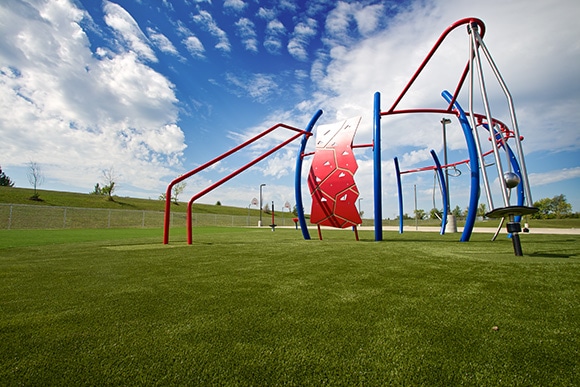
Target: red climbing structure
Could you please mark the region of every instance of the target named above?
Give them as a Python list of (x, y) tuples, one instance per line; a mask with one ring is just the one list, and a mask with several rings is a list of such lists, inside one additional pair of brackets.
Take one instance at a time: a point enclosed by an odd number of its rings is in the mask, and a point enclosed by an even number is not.
[(320, 226), (328, 226), (340, 228), (355, 227), (362, 222), (356, 207), (356, 203), (359, 193), (354, 179), (354, 175), (358, 167), (353, 151), (352, 141), (362, 117), (355, 117), (336, 124), (320, 126), (317, 131), (316, 148), (308, 178), (308, 184), (312, 198), (311, 222), (319, 227), (319, 237), (321, 237)]

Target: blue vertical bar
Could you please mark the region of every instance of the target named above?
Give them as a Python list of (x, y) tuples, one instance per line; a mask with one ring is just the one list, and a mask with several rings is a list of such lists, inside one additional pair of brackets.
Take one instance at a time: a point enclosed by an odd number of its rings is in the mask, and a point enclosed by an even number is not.
[(395, 169), (396, 173), (397, 187), (398, 196), (399, 212), (399, 233), (402, 234), (404, 230), (403, 213), (403, 203), (402, 186), (400, 170), (399, 162), (397, 157), (395, 157), (394, 160)]
[(309, 138), (315, 124), (324, 111), (318, 110), (312, 118), (308, 125), (302, 138), (300, 148), (298, 152), (295, 171), (295, 195), (297, 214), (303, 236), (305, 240), (311, 240), (305, 219), (301, 188), (301, 181), (303, 160), (303, 156)]
[[(468, 211), (463, 232), (460, 241), (465, 242), (469, 241), (471, 235), (473, 230), (476, 218), (479, 198), (479, 188), (480, 183), (479, 174), (479, 163), (477, 149), (471, 127), (464, 111), (457, 101), (455, 101), (454, 106), (457, 111), (460, 124), (463, 130), (467, 145), (470, 162), (471, 183), (470, 188), (470, 199), (468, 207)], [(446, 90), (442, 92), (442, 97), (450, 103), (452, 99), (452, 95)]]
[(380, 93), (377, 91), (374, 95), (374, 107), (373, 136), (373, 149), (374, 155), (373, 159), (374, 163), (374, 215), (375, 237), (375, 241), (382, 241), (383, 237), (382, 228), (382, 183), (381, 160), (381, 133), (380, 121), (381, 117), (380, 104)]

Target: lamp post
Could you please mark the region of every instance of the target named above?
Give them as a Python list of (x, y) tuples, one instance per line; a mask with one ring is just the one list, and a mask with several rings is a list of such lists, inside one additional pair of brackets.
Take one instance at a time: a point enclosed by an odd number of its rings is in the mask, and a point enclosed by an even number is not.
[(262, 225), (262, 213), (263, 209), (262, 200), (263, 200), (262, 193), (262, 188), (267, 185), (265, 184), (260, 184), (259, 188), (260, 208), (260, 217), (258, 225), (258, 227), (261, 227)]
[(447, 148), (446, 129), (446, 125), (452, 122), (449, 118), (442, 118), (441, 120), (443, 135), (443, 146), (444, 156), (445, 174), (446, 196), (448, 221), (445, 227), (446, 232), (450, 232), (453, 233), (457, 232), (456, 221), (454, 215), (451, 214), (450, 196), (449, 189), (449, 181), (448, 166)]

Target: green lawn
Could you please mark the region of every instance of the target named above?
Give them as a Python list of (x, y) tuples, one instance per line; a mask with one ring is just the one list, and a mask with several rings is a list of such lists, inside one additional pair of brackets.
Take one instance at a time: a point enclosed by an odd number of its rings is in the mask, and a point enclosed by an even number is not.
[(323, 385), (530, 385), (580, 386), (580, 236), (521, 234), (525, 257), (514, 257), (511, 241), (504, 237), (490, 243), (488, 234), (474, 234), (470, 243), (456, 242), (457, 236), (407, 232), (403, 235), (385, 232), (385, 242), (374, 242), (372, 231), (360, 231), (361, 241), (356, 243), (351, 231), (324, 231), (324, 240), (303, 241), (300, 232), (292, 229), (195, 228), (193, 246), (185, 245), (183, 229), (172, 231), (172, 244), (161, 245), (161, 230), (0, 230), (0, 379), (3, 385), (272, 385), (318, 386)]

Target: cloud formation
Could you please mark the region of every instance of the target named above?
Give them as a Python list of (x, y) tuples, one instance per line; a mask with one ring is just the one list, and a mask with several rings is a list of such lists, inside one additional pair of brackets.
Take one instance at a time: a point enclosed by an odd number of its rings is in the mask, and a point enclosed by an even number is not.
[(304, 21), (299, 23), (295, 27), (287, 47), (290, 54), (295, 58), (302, 61), (306, 61), (308, 58), (308, 44), (311, 39), (317, 35), (317, 23), (315, 19), (309, 18)]
[(210, 13), (206, 11), (202, 10), (198, 14), (193, 16), (193, 20), (200, 25), (205, 29), (213, 36), (218, 40), (217, 45), (216, 43), (215, 48), (226, 53), (231, 51), (231, 46), (229, 40), (225, 31), (219, 28), (217, 24)]
[(146, 190), (157, 188), (159, 179), (179, 163), (185, 149), (184, 134), (177, 124), (176, 100), (172, 82), (146, 65), (143, 61), (155, 61), (155, 56), (144, 35), (130, 16), (117, 5), (105, 1), (104, 7), (106, 22), (124, 42), (113, 49), (99, 47), (92, 53), (88, 37), (81, 26), (88, 15), (67, 1), (42, 3), (34, 7), (28, 5), (24, 8), (0, 6), (1, 23), (0, 31), (7, 41), (0, 52), (0, 111), (11, 113), (0, 115), (0, 135), (4, 141), (3, 158), (13, 165), (24, 165), (31, 160), (41, 161), (46, 172), (64, 183), (90, 187), (99, 178), (101, 170), (112, 165), (124, 175), (126, 185)]
[(238, 29), (238, 33), (246, 50), (253, 52), (258, 52), (258, 42), (257, 35), (255, 31), (255, 25), (250, 19), (246, 18), (240, 18), (235, 24)]
[(142, 58), (154, 62), (158, 61), (153, 51), (149, 45), (146, 37), (134, 19), (127, 11), (117, 4), (108, 1), (104, 1), (103, 10), (105, 14), (104, 19), (108, 26), (115, 30), (116, 34), (121, 41), (127, 45), (128, 45), (131, 50), (136, 53)]

